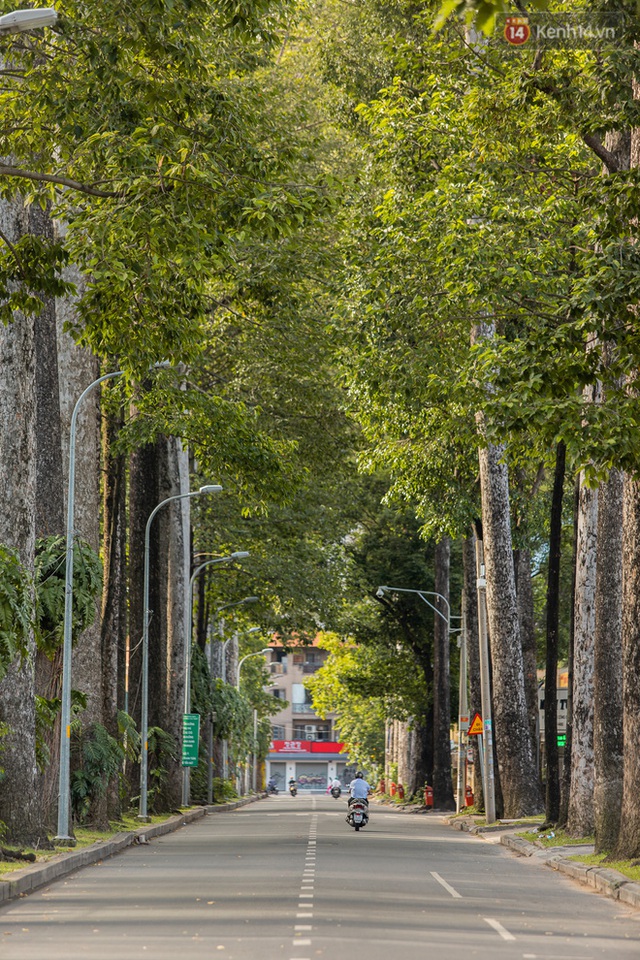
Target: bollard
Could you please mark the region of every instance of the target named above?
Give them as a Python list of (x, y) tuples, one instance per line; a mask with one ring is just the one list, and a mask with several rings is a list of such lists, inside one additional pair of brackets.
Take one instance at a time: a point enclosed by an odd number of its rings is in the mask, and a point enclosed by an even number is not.
[(402, 784), (398, 784), (397, 787), (397, 795), (399, 800), (403, 800), (404, 798), (404, 788)]

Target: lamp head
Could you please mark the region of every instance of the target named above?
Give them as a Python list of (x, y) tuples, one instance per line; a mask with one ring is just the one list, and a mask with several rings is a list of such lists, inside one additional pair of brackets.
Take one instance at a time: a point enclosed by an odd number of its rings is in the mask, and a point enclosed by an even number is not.
[[(258, 597), (254, 596), (249, 596), (240, 601), (241, 604), (257, 602), (258, 601)], [(260, 628), (255, 628), (258, 629)]]
[(0, 17), (0, 35), (13, 34), (45, 27), (53, 26), (56, 22), (58, 17), (57, 11), (52, 8), (38, 8), (36, 9), (24, 9), (15, 11), (4, 15)]
[(376, 597), (380, 599), (384, 597), (385, 592), (384, 587), (380, 586), (379, 586), (376, 591)]
[(260, 631), (262, 629), (258, 626), (248, 629), (246, 634), (252, 634)]
[(230, 558), (234, 560), (244, 559), (251, 554), (247, 551), (237, 551), (230, 554)]
[(205, 494), (221, 492), (223, 488), (219, 485), (204, 485), (199, 488), (198, 493)]

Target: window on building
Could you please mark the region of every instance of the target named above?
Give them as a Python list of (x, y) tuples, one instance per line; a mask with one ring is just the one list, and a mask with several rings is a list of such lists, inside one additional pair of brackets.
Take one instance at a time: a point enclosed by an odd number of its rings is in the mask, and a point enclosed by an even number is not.
[(281, 740), (285, 739), (285, 727), (281, 725), (277, 725), (273, 724), (271, 730), (272, 728), (272, 739), (277, 740)]

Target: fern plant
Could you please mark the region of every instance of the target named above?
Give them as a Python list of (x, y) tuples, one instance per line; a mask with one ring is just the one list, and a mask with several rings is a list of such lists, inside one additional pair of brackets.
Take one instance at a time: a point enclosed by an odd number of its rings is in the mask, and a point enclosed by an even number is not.
[(0, 544), (0, 679), (5, 675), (6, 671), (18, 654), (25, 655), (27, 641), (32, 624), (33, 586), (32, 580), (22, 564), (16, 551)]
[[(65, 583), (66, 573), (66, 538), (58, 535), (36, 540), (35, 573), (36, 601), (36, 639), (39, 647), (51, 659), (62, 641), (64, 628)], [(72, 631), (74, 638), (93, 622), (97, 613), (96, 600), (102, 589), (102, 565), (98, 555), (88, 543), (78, 539), (74, 545)]]
[(90, 819), (91, 807), (95, 801), (104, 797), (110, 780), (119, 774), (125, 754), (122, 745), (108, 733), (103, 725), (96, 723), (84, 727), (77, 717), (71, 722), (71, 759), (72, 765), (71, 784), (71, 799), (73, 816), (76, 822), (82, 823)]

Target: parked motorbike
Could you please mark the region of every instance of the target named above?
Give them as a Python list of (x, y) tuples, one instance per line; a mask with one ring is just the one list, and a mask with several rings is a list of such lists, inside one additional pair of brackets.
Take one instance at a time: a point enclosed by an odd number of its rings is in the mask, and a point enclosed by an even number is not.
[(278, 791), (277, 786), (273, 783), (269, 783), (267, 786), (267, 793), (273, 795), (277, 795)]
[(297, 795), (297, 788), (296, 784), (292, 782), (292, 783), (289, 784), (289, 791), (291, 796), (294, 797)]
[(341, 796), (341, 789), (339, 786), (335, 786), (331, 788), (331, 796), (337, 799)]
[(368, 808), (368, 803), (363, 799), (355, 798), (350, 801), (348, 816), (346, 818), (347, 822), (358, 832), (363, 827), (367, 825), (369, 819)]

